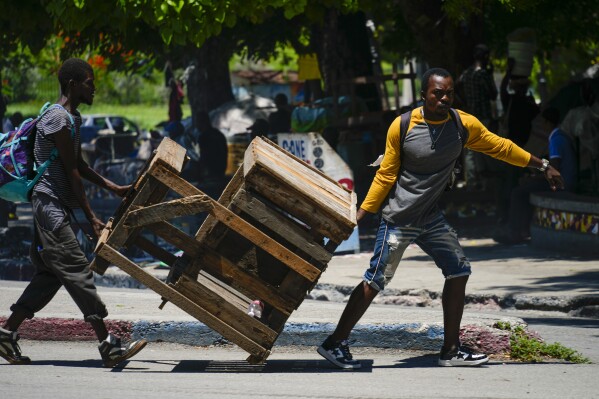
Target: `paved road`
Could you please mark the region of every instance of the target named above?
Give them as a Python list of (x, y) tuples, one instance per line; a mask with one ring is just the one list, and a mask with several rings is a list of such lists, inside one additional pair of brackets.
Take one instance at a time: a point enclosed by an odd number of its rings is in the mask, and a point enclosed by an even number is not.
[(535, 398), (543, 399), (560, 398), (597, 398), (599, 365), (573, 365), (556, 363), (540, 364), (505, 363), (495, 360), (485, 367), (475, 368), (440, 368), (435, 365), (436, 357), (428, 353), (362, 348), (355, 351), (357, 356), (364, 360), (365, 366), (360, 372), (349, 372), (329, 368), (328, 363), (317, 356), (312, 348), (287, 347), (278, 349), (263, 366), (250, 366), (242, 360), (246, 352), (230, 348), (199, 348), (170, 344), (152, 344), (120, 369), (101, 369), (95, 344), (90, 342), (50, 342), (28, 341), (23, 343), (35, 361), (29, 366), (10, 366), (0, 363), (0, 397), (24, 399), (37, 398), (85, 399), (122, 397), (151, 399), (178, 398), (436, 398)]

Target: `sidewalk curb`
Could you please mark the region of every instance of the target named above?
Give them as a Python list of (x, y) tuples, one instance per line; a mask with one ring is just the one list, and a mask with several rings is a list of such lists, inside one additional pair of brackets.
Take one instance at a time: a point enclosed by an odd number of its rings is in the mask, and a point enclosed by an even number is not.
[[(358, 324), (352, 332), (352, 346), (361, 347), (390, 348), (405, 350), (415, 350), (438, 351), (443, 342), (443, 328), (441, 323), (426, 324), (422, 323), (396, 324)], [(229, 343), (222, 336), (198, 321), (162, 321), (158, 322), (142, 320), (138, 321), (106, 320), (109, 330), (127, 340), (144, 338), (151, 342), (165, 342), (204, 347)], [(36, 318), (24, 322), (19, 334), (23, 339), (57, 341), (95, 341), (96, 338), (89, 324), (79, 319), (55, 318)], [(317, 346), (335, 329), (335, 323), (303, 323), (289, 322), (285, 327), (274, 346)], [(503, 353), (509, 350), (509, 335), (504, 331), (482, 323), (462, 326), (462, 341), (474, 343), (481, 351), (490, 354)], [(509, 317), (503, 320), (515, 325), (526, 325), (520, 318)], [(0, 318), (1, 324), (6, 318)]]

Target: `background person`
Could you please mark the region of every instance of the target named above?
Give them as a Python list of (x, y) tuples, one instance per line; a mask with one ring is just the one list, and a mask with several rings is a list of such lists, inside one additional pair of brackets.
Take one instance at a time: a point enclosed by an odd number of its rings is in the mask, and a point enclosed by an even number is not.
[(282, 93), (280, 93), (275, 96), (274, 100), (277, 110), (269, 115), (268, 120), (270, 128), (270, 132), (273, 136), (279, 133), (291, 133), (291, 113), (289, 109), (288, 99), (286, 95)]
[[(523, 179), (520, 185), (513, 189), (511, 193), (511, 204), (506, 226), (492, 238), (497, 242), (505, 244), (517, 244), (525, 242), (530, 238), (530, 225), (533, 215), (533, 207), (530, 201), (531, 193), (536, 192), (551, 191), (547, 181), (539, 176)], [(549, 161), (552, 166), (559, 171), (563, 178), (565, 191), (575, 192), (577, 183), (577, 159), (574, 145), (571, 138), (562, 130), (558, 127), (560, 116), (558, 109), (550, 107), (542, 111), (543, 130), (549, 133), (548, 145), (549, 149)]]
[[(464, 110), (477, 118), (487, 129), (491, 129), (491, 123), (496, 118), (495, 101), (497, 99), (498, 91), (493, 76), (493, 67), (490, 61), (490, 51), (488, 47), (482, 43), (474, 47), (473, 56), (474, 60), (473, 64), (464, 71), (458, 80), (456, 90), (460, 91), (460, 97), (464, 104)], [(482, 175), (489, 170), (488, 164), (489, 158), (479, 153), (466, 149), (464, 151), (464, 171), (467, 188), (484, 188), (489, 185)]]

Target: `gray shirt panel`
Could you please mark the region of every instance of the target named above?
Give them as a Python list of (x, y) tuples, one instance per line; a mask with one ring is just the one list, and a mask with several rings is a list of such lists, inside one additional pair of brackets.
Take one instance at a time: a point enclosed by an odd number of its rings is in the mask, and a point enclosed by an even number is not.
[[(450, 118), (443, 124), (430, 125), (430, 131), (425, 123), (417, 124), (407, 133), (401, 153), (401, 164), (398, 179), (391, 190), (389, 195), (383, 204), (382, 213), (383, 218), (398, 225), (420, 227), (430, 222), (439, 211), (437, 204), (446, 187), (456, 160), (460, 155), (462, 147), (461, 140), (455, 122)], [(435, 138), (436, 142), (435, 148), (431, 149), (432, 141), (431, 132), (434, 128), (436, 133)]]

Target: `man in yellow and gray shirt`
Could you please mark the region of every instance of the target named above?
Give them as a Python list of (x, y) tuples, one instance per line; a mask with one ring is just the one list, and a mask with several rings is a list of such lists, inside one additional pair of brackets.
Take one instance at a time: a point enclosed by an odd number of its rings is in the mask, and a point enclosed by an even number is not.
[[(413, 110), (404, 138), (400, 137), (400, 117), (391, 124), (387, 135), (385, 154), (367, 195), (357, 213), (358, 222), (367, 214), (381, 212), (382, 216), (370, 265), (363, 278), (351, 295), (335, 331), (318, 347), (318, 353), (338, 367), (350, 369), (360, 368), (360, 363), (352, 358), (347, 342), (350, 332), (378, 293), (393, 276), (407, 246), (415, 243), (431, 256), (446, 278), (442, 299), (444, 315), (444, 342), (438, 362), (439, 366), (471, 366), (487, 363), (488, 357), (459, 345), (459, 331), (463, 311), (466, 285), (471, 269), (454, 229), (449, 226), (438, 206), (438, 201), (445, 189), (463, 147), (457, 121), (451, 120), (450, 111), (454, 96), (454, 82), (448, 71), (434, 67), (423, 74), (421, 95), (425, 105)], [(508, 140), (491, 133), (476, 117), (457, 110), (460, 120), (468, 134), (465, 147), (519, 167), (532, 167), (543, 171), (552, 190), (563, 187), (563, 178), (545, 159), (539, 159)]]

